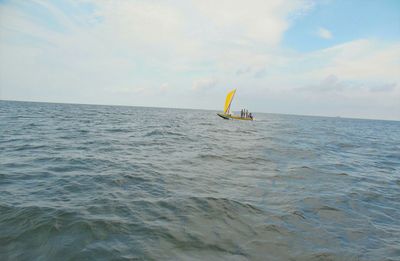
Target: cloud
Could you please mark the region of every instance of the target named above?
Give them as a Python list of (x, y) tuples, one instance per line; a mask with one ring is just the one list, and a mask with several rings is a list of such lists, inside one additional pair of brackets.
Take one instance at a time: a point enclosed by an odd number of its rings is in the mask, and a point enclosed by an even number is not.
[(314, 85), (310, 85), (298, 88), (298, 90), (307, 92), (318, 93), (325, 93), (332, 92), (339, 93), (352, 92), (394, 92), (396, 85), (395, 83), (374, 83), (359, 81), (345, 81), (341, 80), (335, 75), (329, 75), (320, 82)]
[[(308, 0), (241, 1), (237, 0), (149, 1), (94, 1), (90, 0), (61, 2), (36, 0), (0, 3), (0, 84), (2, 99), (18, 99), (72, 102), (140, 105), (189, 106), (196, 103), (199, 108), (215, 108), (218, 102), (208, 98), (200, 101), (193, 91), (207, 90), (223, 94), (229, 86), (238, 87), (241, 95), (237, 102), (248, 101), (260, 110), (269, 111), (272, 103), (283, 112), (302, 97), (307, 105), (311, 96), (319, 100), (331, 101), (332, 97), (338, 96), (369, 103), (375, 98), (392, 110), (400, 111), (399, 105), (400, 91), (397, 87), (400, 82), (399, 43), (367, 39), (356, 39), (323, 49), (310, 52), (297, 52), (280, 45), (286, 30), (300, 17), (312, 11), (314, 1)], [(332, 39), (332, 33), (321, 27), (317, 33), (325, 39)], [(296, 106), (291, 112), (302, 112)]]
[(193, 90), (199, 91), (200, 90), (209, 90), (213, 88), (217, 85), (217, 81), (218, 82), (216, 78), (201, 78), (203, 79), (198, 79), (193, 82)]
[(332, 34), (328, 29), (320, 27), (317, 31), (317, 35), (322, 38), (328, 40), (333, 38), (333, 35)]
[[(186, 73), (193, 75), (191, 79), (180, 80), (183, 86), (210, 71), (217, 71), (222, 74), (238, 70), (238, 63), (255, 68), (252, 74), (261, 77), (263, 70), (257, 49), (264, 48), (274, 48), (280, 41), (284, 32), (289, 26), (288, 17), (300, 12), (305, 12), (310, 1), (306, 0), (246, 1), (206, 1), (195, 0), (189, 3), (169, 3), (162, 1), (79, 1), (66, 1), (62, 3), (39, 1), (34, 2), (6, 3), (0, 5), (3, 25), (0, 29), (0, 46), (2, 74), (0, 80), (11, 88), (7, 92), (17, 96), (20, 86), (29, 85), (38, 90), (38, 95), (46, 93), (45, 89), (54, 88), (72, 88), (68, 86), (86, 86), (82, 91), (97, 87), (101, 89), (112, 88), (116, 86), (159, 86), (171, 76)], [(58, 28), (50, 28), (47, 24), (59, 24)], [(26, 77), (15, 77), (23, 71)], [(41, 10), (42, 17), (32, 10)], [(44, 85), (42, 78), (48, 79)], [(91, 6), (83, 9), (82, 5)]]
[(165, 83), (161, 84), (161, 85), (159, 89), (161, 92), (166, 92), (171, 88), (168, 83)]
[(253, 63), (243, 68), (239, 68), (236, 73), (237, 76), (240, 76), (245, 75), (243, 76), (249, 75), (254, 77), (255, 78), (260, 78), (266, 75), (266, 67), (265, 63), (256, 65), (258, 64)]
[(265, 45), (275, 45), (279, 43), (283, 33), (289, 27), (289, 22), (286, 18), (287, 16), (306, 11), (305, 6), (309, 7), (309, 1), (300, 1), (296, 0), (292, 1), (277, 0), (273, 1), (254, 0), (252, 1), (236, 0), (232, 1), (224, 0), (219, 1), (205, 0), (197, 0), (193, 2), (196, 8), (202, 16), (206, 24), (213, 25), (208, 27), (206, 31), (201, 32), (209, 34), (214, 40), (241, 45), (245, 45), (257, 43), (261, 43)]
[(302, 91), (319, 92), (338, 92), (343, 91), (346, 87), (346, 83), (339, 81), (339, 78), (335, 75), (329, 75), (316, 85), (311, 85), (303, 87), (297, 88)]
[(311, 53), (307, 58), (309, 59), (322, 61), (323, 63), (316, 64), (315, 70), (324, 75), (332, 74), (339, 75), (341, 78), (348, 79), (368, 80), (372, 82), (380, 81), (389, 82), (397, 82), (400, 80), (400, 76), (398, 73), (400, 69), (400, 64), (397, 57), (400, 57), (400, 44), (387, 44), (373, 40), (361, 39), (341, 44), (336, 46)]
[(369, 90), (372, 92), (393, 92), (396, 88), (397, 84), (395, 83), (386, 83), (388, 84), (376, 85), (369, 87)]

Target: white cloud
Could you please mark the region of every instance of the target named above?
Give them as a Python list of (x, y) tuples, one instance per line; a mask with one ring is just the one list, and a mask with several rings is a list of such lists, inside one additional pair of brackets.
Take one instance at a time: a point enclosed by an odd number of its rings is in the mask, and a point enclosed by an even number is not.
[(327, 29), (325, 28), (320, 27), (319, 29), (318, 27), (317, 34), (318, 36), (324, 39), (332, 39), (333, 37), (332, 33)]
[(310, 58), (318, 59), (326, 63), (322, 66), (318, 66), (318, 71), (325, 75), (334, 74), (346, 79), (354, 79), (376, 81), (390, 81), (395, 82), (400, 81), (400, 64), (398, 60), (400, 56), (400, 44), (385, 44), (378, 41), (360, 39), (312, 53)]
[[(160, 85), (166, 81), (170, 81), (169, 77), (180, 73), (203, 74), (213, 70), (223, 70), (217, 73), (223, 73), (228, 70), (238, 71), (237, 65), (246, 58), (250, 66), (254, 67), (253, 57), (261, 56), (254, 50), (277, 45), (288, 25), (286, 16), (302, 9), (303, 4), (310, 1), (288, 1), (284, 0), (268, 1), (194, 1), (190, 3), (169, 3), (162, 1), (84, 1), (95, 5), (95, 11), (91, 13), (64, 13), (54, 2), (38, 1), (21, 5), (35, 5), (52, 15), (53, 22), (67, 29), (63, 32), (49, 29), (36, 21), (35, 15), (28, 12), (29, 8), (19, 9), (18, 5), (2, 5), (1, 51), (2, 57), (0, 66), (3, 70), (0, 80), (20, 86), (29, 84), (34, 88), (44, 90), (37, 93), (44, 93), (46, 88), (78, 86), (90, 86), (80, 89), (100, 87), (103, 89), (130, 86)], [(27, 44), (16, 46), (3, 40), (17, 37), (30, 39)], [(28, 44), (32, 39), (37, 39), (38, 46)], [(80, 3), (71, 1), (66, 4), (75, 7)], [(26, 77), (14, 77), (23, 71)], [(21, 54), (30, 52), (31, 56), (26, 57)], [(47, 84), (43, 84), (42, 78), (47, 78)], [(160, 77), (160, 83), (153, 82)]]
[(166, 92), (171, 88), (168, 83), (165, 83), (161, 84), (161, 85), (159, 89), (161, 92)]
[(388, 84), (378, 85), (370, 86), (369, 89), (372, 92), (392, 92), (396, 89), (397, 85), (396, 83), (386, 83)]
[[(275, 112), (327, 115), (334, 116), (340, 115), (345, 116), (369, 118), (400, 119), (400, 90), (398, 86), (400, 82), (400, 64), (398, 58), (400, 54), (400, 45), (395, 43), (389, 44), (374, 40), (360, 39), (321, 50), (304, 53), (282, 50), (261, 59), (258, 64), (257, 70), (262, 70), (264, 65), (264, 75), (260, 78), (255, 78), (251, 67), (243, 66), (235, 82), (242, 94), (249, 97), (245, 107), (249, 103), (256, 107), (251, 111), (264, 110)], [(221, 86), (227, 85), (222, 81)]]
[(218, 1), (206, 0), (197, 0), (193, 3), (203, 16), (204, 21), (211, 25), (205, 32), (210, 33), (214, 40), (229, 43), (234, 43), (241, 45), (260, 43), (270, 45), (275, 45), (279, 43), (283, 33), (289, 27), (289, 21), (285, 18), (297, 10), (305, 11), (301, 7), (305, 6), (306, 1), (291, 1), (277, 0), (271, 1), (255, 0), (251, 1), (225, 0)]
[(364, 92), (395, 92), (397, 84), (393, 83), (387, 83), (383, 82), (379, 83), (374, 83), (359, 81), (347, 81), (339, 79), (336, 75), (329, 75), (317, 84), (308, 85), (303, 87), (298, 88), (298, 90), (309, 92), (316, 94), (325, 93), (351, 93), (353, 96), (355, 91), (359, 93)]
[[(31, 14), (21, 10), (15, 5), (0, 5), (1, 24), (0, 31), (0, 95), (5, 99), (24, 99), (141, 105), (186, 106), (194, 103), (192, 96), (193, 91), (205, 90), (223, 95), (227, 88), (239, 86), (240, 98), (236, 101), (246, 107), (250, 103), (260, 110), (302, 113), (300, 105), (290, 111), (290, 104), (306, 103), (313, 104), (309, 99), (335, 102), (330, 95), (338, 95), (351, 104), (351, 99), (368, 103), (376, 97), (392, 110), (400, 110), (399, 73), (400, 45), (364, 39), (352, 41), (321, 50), (305, 53), (289, 50), (280, 46), (283, 35), (295, 18), (309, 12), (313, 2), (306, 0), (240, 1), (236, 0), (228, 1), (195, 0), (191, 1), (85, 1), (95, 6), (94, 12), (68, 14), (60, 10), (54, 2), (34, 1), (51, 14), (55, 21), (66, 29), (62, 32), (48, 28), (37, 22)], [(199, 108), (216, 108), (219, 104), (207, 97), (203, 100), (196, 100)], [(334, 37), (326, 28), (319, 28), (319, 35), (325, 39)], [(312, 87), (313, 91), (299, 93), (299, 88)], [(75, 6), (81, 2), (70, 1), (66, 3)], [(313, 108), (320, 108), (316, 102)], [(269, 104), (276, 104), (273, 110)]]
[(216, 78), (201, 78), (203, 79), (198, 79), (193, 82), (193, 89), (196, 90), (209, 90), (215, 87), (216, 87), (217, 83), (218, 82)]

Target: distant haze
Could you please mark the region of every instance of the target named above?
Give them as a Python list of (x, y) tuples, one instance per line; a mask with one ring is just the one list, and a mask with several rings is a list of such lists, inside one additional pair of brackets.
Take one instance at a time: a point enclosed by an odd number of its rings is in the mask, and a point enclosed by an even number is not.
[(238, 88), (232, 110), (246, 108), (250, 111), (400, 120), (400, 0), (369, 1), (256, 0), (246, 1), (177, 0), (157, 1), (134, 0), (130, 1), (52, 1), (37, 0), (33, 1), (0, 1), (0, 99), (39, 101), (212, 109), (222, 110), (226, 93), (231, 89)]

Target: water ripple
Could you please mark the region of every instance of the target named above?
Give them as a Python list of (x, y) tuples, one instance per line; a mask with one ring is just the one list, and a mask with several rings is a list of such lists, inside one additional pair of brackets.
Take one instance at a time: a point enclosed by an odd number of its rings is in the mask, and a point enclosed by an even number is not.
[(223, 121), (210, 111), (107, 106), (30, 103), (0, 101), (0, 260), (64, 259), (178, 260), (399, 260), (400, 252), (400, 153), (400, 122), (264, 114), (257, 114), (254, 122)]

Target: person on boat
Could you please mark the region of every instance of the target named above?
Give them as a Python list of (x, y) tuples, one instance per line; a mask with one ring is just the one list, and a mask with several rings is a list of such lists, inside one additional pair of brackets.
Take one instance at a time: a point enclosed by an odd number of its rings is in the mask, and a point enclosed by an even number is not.
[(245, 118), (248, 118), (248, 110), (246, 108), (245, 114)]
[(241, 118), (243, 118), (243, 108), (241, 111)]
[(249, 113), (249, 118), (252, 119), (253, 119), (252, 113)]

